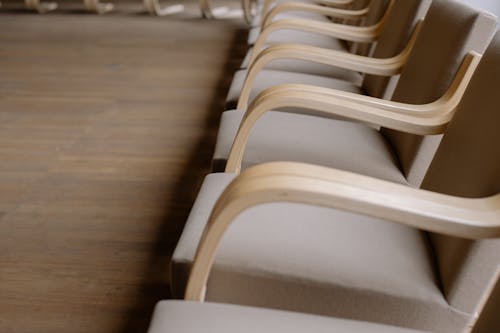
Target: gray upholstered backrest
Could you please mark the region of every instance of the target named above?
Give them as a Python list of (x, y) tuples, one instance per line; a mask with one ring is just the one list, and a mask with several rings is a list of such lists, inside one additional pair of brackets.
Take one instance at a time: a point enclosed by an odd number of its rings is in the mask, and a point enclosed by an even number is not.
[[(365, 18), (359, 23), (363, 26), (371, 26), (376, 24), (379, 22), (386, 12), (386, 10), (389, 0), (372, 0), (364, 3), (358, 3), (357, 9), (362, 8), (369, 5), (369, 10)], [(358, 43), (348, 42), (347, 44), (350, 48), (352, 52), (361, 55), (368, 55), (371, 49), (372, 45), (371, 43)]]
[[(500, 34), (498, 32), (484, 56), (454, 117), (450, 123), (422, 184), (423, 188), (447, 194), (465, 197), (485, 197), (500, 193)], [(460, 311), (474, 313), (497, 279), (500, 272), (500, 239), (473, 241), (438, 235), (432, 235), (432, 241), (436, 252), (438, 265), (445, 294), (451, 305)]]
[[(428, 12), (411, 55), (402, 73), (392, 99), (401, 102), (417, 104), (423, 104), (433, 102), (442, 96), (449, 86), (468, 52), (473, 51), (483, 53), (496, 30), (496, 18), (491, 14), (475, 9), (456, 0), (434, 0)], [(419, 186), (440, 141), (441, 136), (430, 136), (424, 137), (383, 129), (382, 132), (393, 146), (409, 183)]]
[[(391, 8), (385, 24), (372, 55), (375, 58), (389, 58), (398, 55), (406, 46), (410, 38), (418, 20), (424, 17), (431, 3), (431, 0), (407, 0), (403, 1), (396, 1)], [(366, 75), (362, 85), (367, 94), (371, 96), (380, 98), (384, 97), (386, 88), (390, 79), (389, 77), (384, 77), (372, 75)]]

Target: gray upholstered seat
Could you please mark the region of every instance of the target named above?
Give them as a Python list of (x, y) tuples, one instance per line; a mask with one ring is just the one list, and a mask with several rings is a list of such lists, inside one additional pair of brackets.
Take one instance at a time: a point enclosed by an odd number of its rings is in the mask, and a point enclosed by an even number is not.
[(156, 306), (148, 333), (275, 333), (281, 332), (294, 333), (305, 333), (310, 332), (325, 333), (418, 333), (418, 331), (404, 329), (382, 325), (360, 322), (274, 310), (212, 303), (202, 303), (170, 300), (159, 302)]
[[(359, 168), (349, 169), (345, 167), (356, 164), (349, 161), (354, 157), (367, 162), (363, 174), (374, 176), (381, 165), (372, 156), (396, 156), (397, 161), (392, 166), (397, 165), (410, 184), (418, 186), (421, 181), (438, 145), (441, 136), (433, 136), (421, 137), (384, 129), (378, 132), (372, 132), (365, 143), (366, 147), (353, 150), (351, 144), (362, 147), (363, 133), (369, 130), (361, 130), (359, 125), (351, 125), (344, 121), (320, 118), (315, 115), (302, 115), (291, 113), (276, 116), (271, 113), (258, 121), (251, 133), (245, 148), (243, 167), (267, 161), (287, 160), (338, 167), (353, 171), (360, 172)], [(423, 104), (432, 102), (442, 96), (451, 83), (466, 54), (471, 51), (483, 53), (496, 29), (496, 20), (491, 14), (474, 9), (457, 1), (434, 0), (408, 61), (402, 73), (394, 93), (393, 100), (404, 103)], [(220, 171), (223, 167), (241, 117), (235, 114), (241, 111), (225, 111), (222, 117), (214, 157), (214, 170)], [(353, 127), (357, 130), (339, 130), (344, 126)], [(367, 157), (360, 157), (364, 153)], [(311, 113), (310, 109), (304, 112)]]
[[(353, 313), (357, 312), (356, 318), (413, 327), (420, 321), (436, 322), (440, 317), (450, 314), (454, 322), (465, 324), (467, 318), (450, 309), (439, 287), (437, 276), (433, 270), (432, 256), (428, 251), (428, 241), (424, 234), (417, 230), (376, 219), (325, 208), (293, 204), (267, 204), (247, 211), (239, 216), (221, 243), (207, 288), (207, 299), (211, 301), (269, 307), (349, 318)], [(190, 266), (203, 230), (217, 198), (235, 176), (231, 174), (210, 174), (204, 182), (173, 257), (172, 276), (173, 289), (176, 297), (182, 297)]]
[[(243, 168), (269, 161), (278, 161), (313, 162), (317, 164), (355, 172), (403, 184), (407, 183), (404, 174), (400, 171), (399, 163), (391, 148), (379, 131), (364, 124), (347, 121), (328, 119), (308, 115), (292, 114), (281, 112), (267, 112), (253, 130), (251, 138), (245, 153)], [(219, 132), (225, 135), (219, 135), (213, 161), (213, 168), (218, 171), (223, 171), (228, 154), (243, 114), (242, 112), (226, 111), (222, 117)]]
[[(236, 217), (221, 242), (207, 286), (207, 300), (268, 307), (376, 322), (446, 333), (468, 332), (481, 312), (484, 301), (500, 296), (492, 293), (492, 287), (500, 281), (500, 238), (476, 241), (425, 233), (418, 230), (375, 218), (323, 207), (285, 202), (262, 204), (246, 210)], [(496, 142), (500, 142), (498, 96), (496, 92), (500, 83), (500, 33), (497, 34), (476, 72), (465, 95), (447, 129), (422, 184), (423, 188), (444, 194), (474, 198), (491, 196), (500, 193), (500, 156)], [(235, 175), (220, 173), (207, 176), (192, 210), (172, 260), (172, 286), (175, 295), (182, 296), (197, 244), (217, 198)]]

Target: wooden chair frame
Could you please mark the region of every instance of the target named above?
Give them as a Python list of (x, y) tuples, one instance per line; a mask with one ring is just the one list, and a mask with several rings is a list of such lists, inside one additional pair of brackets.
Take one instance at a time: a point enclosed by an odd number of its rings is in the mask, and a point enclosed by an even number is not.
[(314, 86), (297, 84), (289, 84), (279, 85), (265, 90), (256, 97), (246, 111), (230, 150), (225, 171), (231, 173), (240, 173), (245, 148), (252, 129), (260, 117), (268, 111), (292, 107), (307, 109), (322, 113), (326, 116), (339, 116), (413, 134), (424, 135), (439, 134), (443, 133), (466, 89), (481, 58), (479, 54), (472, 52), (466, 56), (453, 81), (443, 96), (435, 101), (427, 104), (418, 105), (395, 102), (363, 95), (333, 89)]
[(333, 208), (383, 219), (423, 230), (469, 239), (496, 238), (500, 237), (500, 194), (484, 198), (464, 198), (441, 194), (335, 169), (306, 164), (286, 162), (273, 162), (259, 165), (248, 169), (234, 180), (221, 195), (213, 209), (199, 244), (189, 278), (185, 295), (185, 300), (203, 301), (209, 274), (214, 261), (217, 248), (223, 236), (238, 215), (249, 208), (262, 204), (276, 202), (288, 202)]
[(182, 12), (185, 8), (184, 5), (180, 4), (162, 6), (159, 0), (143, 0), (143, 4), (145, 8), (148, 13), (154, 16), (164, 16)]
[(273, 61), (280, 59), (292, 59), (301, 60), (333, 66), (373, 75), (388, 76), (396, 75), (400, 73), (408, 58), (412, 50), (420, 30), (422, 21), (419, 20), (408, 43), (402, 52), (394, 57), (382, 59), (362, 56), (336, 50), (332, 50), (300, 44), (279, 44), (270, 46), (260, 52), (254, 60), (250, 63), (240, 95), (237, 106), (237, 110), (244, 110), (247, 108), (253, 85), (258, 74), (268, 64)]
[[(354, 3), (355, 0), (314, 0), (313, 2), (317, 4), (323, 5), (331, 7), (344, 8), (346, 8)], [(266, 14), (267, 14), (270, 9), (270, 8), (275, 0), (264, 0), (262, 5), (261, 14), (263, 19)]]
[(349, 19), (360, 19), (364, 18), (369, 11), (369, 7), (365, 7), (364, 9), (354, 10), (335, 8), (317, 4), (297, 2), (285, 2), (276, 6), (264, 15), (261, 25), (262, 30), (269, 25), (277, 15), (283, 12), (288, 11), (299, 11), (319, 14), (332, 17), (332, 18)]
[(87, 10), (98, 14), (104, 14), (113, 10), (114, 6), (112, 3), (103, 3), (98, 0), (84, 0), (84, 5)]
[(55, 10), (58, 6), (59, 5), (55, 2), (47, 2), (39, 0), (25, 0), (25, 4), (26, 8), (33, 10), (35, 10), (39, 13), (42, 14)]
[(254, 45), (250, 59), (250, 64), (253, 62), (259, 53), (264, 48), (268, 38), (271, 33), (280, 30), (289, 29), (310, 32), (337, 38), (343, 40), (354, 42), (369, 43), (376, 41), (384, 27), (395, 0), (391, 0), (389, 3), (385, 13), (378, 23), (370, 26), (353, 26), (336, 23), (316, 21), (312, 20), (293, 18), (280, 20), (268, 23), (261, 32)]

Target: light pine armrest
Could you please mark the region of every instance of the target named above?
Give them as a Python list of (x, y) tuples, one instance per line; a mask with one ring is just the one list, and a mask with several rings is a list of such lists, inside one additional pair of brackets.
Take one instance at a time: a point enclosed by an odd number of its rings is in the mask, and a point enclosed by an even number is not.
[(268, 23), (261, 32), (254, 45), (251, 60), (263, 49), (270, 34), (275, 31), (286, 29), (296, 30), (322, 34), (343, 40), (354, 42), (367, 43), (375, 41), (379, 36), (384, 27), (395, 0), (390, 0), (385, 13), (378, 23), (370, 26), (361, 27), (329, 22), (323, 22), (319, 21), (295, 18), (288, 18)]
[(344, 171), (312, 165), (287, 162), (274, 162), (251, 167), (235, 179), (220, 196), (212, 212), (199, 244), (186, 290), (185, 299), (190, 300), (203, 301), (207, 281), (215, 256), (217, 248), (226, 231), (240, 213), (252, 207), (262, 204), (276, 202), (289, 202), (333, 208), (383, 219), (423, 230), (469, 239), (496, 238), (500, 237), (500, 194), (485, 198), (461, 198), (413, 188), (403, 185)]
[(251, 62), (255, 58), (260, 51), (265, 47), (267, 40), (270, 34), (276, 31), (283, 30), (295, 30), (321, 34), (343, 40), (355, 42), (369, 43), (375, 41), (378, 37), (382, 29), (381, 24), (367, 27), (350, 26), (336, 23), (318, 21), (296, 18), (287, 18), (272, 22), (262, 30), (253, 47)]
[(242, 111), (247, 108), (253, 84), (260, 71), (264, 69), (266, 65), (273, 61), (281, 59), (288, 59), (303, 60), (351, 70), (373, 75), (388, 76), (399, 74), (406, 62), (412, 50), (421, 27), (420, 21), (416, 26), (412, 35), (408, 43), (402, 52), (394, 57), (382, 59), (363, 56), (353, 54), (336, 50), (332, 50), (301, 44), (278, 44), (270, 46), (258, 53), (257, 57), (250, 61), (249, 67), (247, 73), (239, 98), (237, 108)]
[[(342, 8), (346, 8), (354, 3), (355, 0), (317, 0), (315, 1), (311, 1), (316, 3), (321, 4), (332, 7)], [(267, 13), (268, 13), (274, 2), (274, 0), (264, 0), (263, 3), (261, 13), (263, 18)]]
[(261, 26), (263, 29), (272, 22), (275, 17), (279, 14), (288, 11), (296, 11), (319, 14), (335, 18), (350, 19), (360, 19), (366, 16), (368, 12), (368, 7), (358, 10), (354, 10), (335, 8), (330, 7), (317, 4), (297, 2), (285, 2), (276, 6), (267, 13), (264, 18)]
[(265, 90), (256, 97), (245, 113), (229, 153), (225, 172), (239, 173), (246, 145), (252, 129), (261, 116), (269, 111), (291, 107), (312, 110), (322, 113), (326, 117), (342, 117), (393, 129), (412, 134), (425, 135), (440, 134), (444, 132), (456, 109), (480, 60), (481, 56), (474, 53), (467, 55), (454, 80), (444, 95), (437, 100), (431, 103), (419, 105), (395, 102), (328, 88), (297, 84), (289, 84), (279, 85)]

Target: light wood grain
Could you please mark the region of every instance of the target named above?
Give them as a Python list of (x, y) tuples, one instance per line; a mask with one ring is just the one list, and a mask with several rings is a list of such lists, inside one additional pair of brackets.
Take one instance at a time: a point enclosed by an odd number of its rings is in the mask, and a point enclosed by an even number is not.
[(361, 9), (357, 10), (353, 10), (338, 8), (334, 8), (322, 5), (315, 4), (311, 3), (291, 2), (285, 2), (279, 4), (273, 8), (265, 15), (261, 25), (262, 30), (263, 29), (272, 22), (277, 15), (286, 12), (295, 11), (300, 12), (313, 13), (328, 16), (333, 18), (350, 19), (361, 19), (365, 17), (368, 12), (368, 7)]
[(219, 119), (231, 75), (240, 62), (246, 48), (246, 26), (241, 20), (207, 21), (201, 20), (197, 1), (184, 1), (186, 11), (166, 19), (146, 15), (141, 2), (117, 2), (114, 12), (102, 17), (84, 12), (82, 0), (61, 2), (58, 10), (48, 15), (39, 15), (19, 10), (22, 3), (4, 1), (0, 13), (0, 333), (146, 332), (155, 302), (169, 297), (169, 261), (203, 177), (209, 170)]

